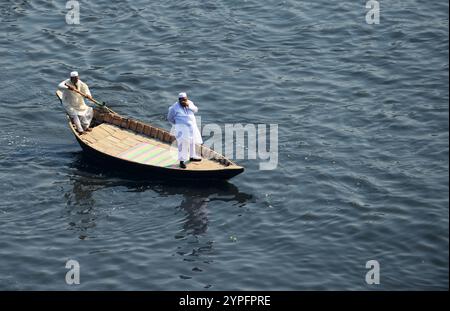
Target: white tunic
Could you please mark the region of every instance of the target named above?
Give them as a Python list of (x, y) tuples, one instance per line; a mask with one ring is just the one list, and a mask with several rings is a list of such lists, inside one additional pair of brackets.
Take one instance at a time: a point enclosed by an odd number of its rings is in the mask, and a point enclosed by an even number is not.
[(73, 115), (84, 116), (89, 111), (89, 107), (85, 104), (83, 96), (82, 96), (75, 92), (68, 89), (68, 88), (65, 84), (71, 85), (73, 87), (85, 94), (91, 96), (90, 90), (86, 84), (79, 79), (76, 86), (68, 79), (63, 81), (58, 85), (58, 89), (61, 90), (63, 94), (62, 99), (63, 104), (68, 114), (72, 116)]
[[(199, 110), (192, 101), (188, 100), (188, 107), (182, 107), (179, 102), (174, 103), (169, 109), (167, 117), (168, 121), (173, 125), (172, 132), (176, 137), (177, 141), (184, 140), (189, 140), (193, 139), (193, 144), (202, 144), (203, 142), (200, 132), (197, 125), (194, 113), (195, 113)], [(173, 129), (175, 129), (175, 134), (173, 130)]]

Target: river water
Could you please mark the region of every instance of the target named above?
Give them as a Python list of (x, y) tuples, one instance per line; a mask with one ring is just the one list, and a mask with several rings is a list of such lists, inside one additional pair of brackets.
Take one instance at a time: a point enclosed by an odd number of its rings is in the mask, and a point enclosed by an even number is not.
[[(0, 290), (415, 290), (448, 289), (449, 118), (448, 15), (448, 1), (381, 1), (380, 24), (367, 24), (365, 1), (232, 0), (132, 1), (80, 1), (80, 24), (66, 24), (66, 1), (1, 0), (0, 5), (0, 221)], [(199, 108), (203, 124), (278, 124), (278, 164), (275, 170), (259, 170), (260, 159), (235, 160), (247, 171), (224, 184), (147, 180), (135, 180), (87, 160), (67, 126), (64, 113), (54, 94), (57, 84), (77, 69), (95, 96), (120, 113), (169, 129), (165, 114), (179, 91), (186, 91)], [(69, 258), (80, 263), (80, 285), (69, 285), (64, 282)], [(368, 260), (377, 260), (380, 266), (380, 284), (370, 285), (365, 282)]]

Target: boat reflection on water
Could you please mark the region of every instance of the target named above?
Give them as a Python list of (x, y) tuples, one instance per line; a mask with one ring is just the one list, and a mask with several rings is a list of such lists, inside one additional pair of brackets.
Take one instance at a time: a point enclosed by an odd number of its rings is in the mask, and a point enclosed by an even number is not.
[[(178, 208), (186, 212), (187, 216), (183, 224), (183, 231), (189, 234), (198, 235), (202, 234), (207, 231), (208, 225), (208, 213), (207, 209), (208, 203), (208, 199), (202, 196), (192, 196), (184, 195), (183, 200)], [(183, 235), (177, 235), (177, 237), (181, 237)]]
[(189, 235), (197, 236), (206, 232), (208, 228), (208, 205), (214, 201), (226, 201), (243, 207), (247, 202), (252, 199), (251, 195), (242, 192), (234, 185), (226, 181), (213, 182), (209, 181), (205, 185), (198, 181), (176, 181), (136, 179), (122, 171), (112, 171), (104, 168), (93, 162), (81, 152), (74, 154), (74, 159), (70, 168), (69, 178), (72, 184), (72, 189), (64, 194), (67, 203), (70, 228), (76, 231), (80, 239), (86, 238), (90, 229), (95, 227), (98, 215), (96, 208), (96, 202), (93, 196), (94, 192), (111, 187), (125, 187), (134, 192), (154, 191), (163, 197), (182, 195), (183, 199), (177, 208), (185, 213), (186, 217), (183, 223), (182, 233), (176, 233), (176, 239)]

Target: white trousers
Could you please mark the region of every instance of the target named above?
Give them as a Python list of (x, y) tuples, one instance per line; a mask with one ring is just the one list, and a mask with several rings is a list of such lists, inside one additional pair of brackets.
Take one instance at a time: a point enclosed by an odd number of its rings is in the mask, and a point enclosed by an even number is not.
[(177, 140), (178, 150), (178, 160), (181, 161), (186, 161), (190, 159), (191, 158), (199, 158), (196, 153), (195, 146), (193, 138), (189, 138), (191, 139), (181, 139)]
[(83, 115), (74, 114), (70, 115), (71, 118), (78, 132), (83, 132), (89, 127), (93, 117), (93, 110), (90, 106)]

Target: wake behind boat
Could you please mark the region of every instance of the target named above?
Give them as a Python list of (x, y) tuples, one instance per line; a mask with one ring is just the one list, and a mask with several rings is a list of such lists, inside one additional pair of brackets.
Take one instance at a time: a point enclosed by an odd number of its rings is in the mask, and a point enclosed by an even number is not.
[[(85, 153), (117, 169), (122, 169), (142, 176), (151, 177), (224, 180), (229, 179), (243, 172), (244, 168), (239, 166), (215, 151), (202, 145), (195, 145), (197, 154), (201, 156), (202, 162), (187, 161), (185, 170), (178, 167), (177, 155), (178, 150), (172, 144), (176, 138), (165, 130), (133, 119), (124, 117), (105, 107), (93, 108), (93, 117), (90, 131), (80, 134), (68, 116), (69, 127)], [(58, 90), (55, 94), (62, 103), (62, 92)]]

